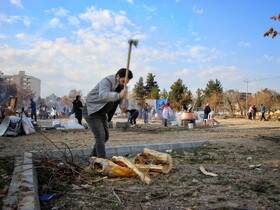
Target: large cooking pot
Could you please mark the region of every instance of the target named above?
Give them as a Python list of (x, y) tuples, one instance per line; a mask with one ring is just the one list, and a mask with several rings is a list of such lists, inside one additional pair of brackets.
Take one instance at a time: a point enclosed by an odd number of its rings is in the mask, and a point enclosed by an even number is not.
[(197, 119), (196, 115), (192, 112), (182, 112), (181, 116), (181, 120), (191, 120), (189, 121)]

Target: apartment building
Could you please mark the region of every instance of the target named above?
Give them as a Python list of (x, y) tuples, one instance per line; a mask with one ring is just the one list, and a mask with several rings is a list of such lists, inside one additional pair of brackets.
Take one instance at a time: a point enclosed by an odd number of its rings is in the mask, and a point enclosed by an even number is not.
[(39, 96), (40, 98), (41, 92), (41, 80), (35, 77), (28, 75), (25, 74), (25, 71), (19, 71), (19, 74), (15, 75), (2, 75), (3, 79), (4, 78), (6, 83), (15, 84), (20, 88), (27, 89), (29, 89), (35, 92), (35, 96), (34, 100), (37, 100)]

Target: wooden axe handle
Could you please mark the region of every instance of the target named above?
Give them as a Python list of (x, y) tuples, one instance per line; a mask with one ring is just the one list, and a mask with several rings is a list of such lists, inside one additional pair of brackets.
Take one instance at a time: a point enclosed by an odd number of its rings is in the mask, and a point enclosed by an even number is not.
[(128, 56), (127, 65), (126, 69), (125, 80), (124, 89), (126, 90), (127, 87), (125, 86), (127, 86), (128, 78), (129, 71), (130, 61), (131, 54), (132, 42), (129, 43)]

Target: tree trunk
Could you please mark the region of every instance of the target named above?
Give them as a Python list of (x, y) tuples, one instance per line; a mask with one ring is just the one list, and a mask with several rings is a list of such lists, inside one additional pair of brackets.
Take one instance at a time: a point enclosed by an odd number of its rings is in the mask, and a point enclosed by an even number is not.
[(240, 110), (241, 116), (244, 116), (243, 109), (242, 108), (239, 100), (237, 100), (238, 105)]

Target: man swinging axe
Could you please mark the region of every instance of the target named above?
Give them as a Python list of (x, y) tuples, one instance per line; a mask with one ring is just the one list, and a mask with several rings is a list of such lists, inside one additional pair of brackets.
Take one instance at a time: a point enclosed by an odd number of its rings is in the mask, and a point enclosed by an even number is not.
[(126, 86), (133, 77), (133, 73), (129, 69), (130, 58), (132, 45), (137, 46), (138, 40), (128, 40), (129, 46), (127, 65), (127, 69), (123, 68), (119, 69), (115, 75), (110, 75), (104, 78), (87, 94), (85, 107), (84, 105), (83, 110), (83, 116), (86, 121), (94, 136), (95, 142), (91, 155), (102, 158), (106, 158), (106, 154), (105, 145), (109, 138), (109, 124), (116, 110), (118, 105), (119, 105), (122, 112), (126, 112), (127, 108), (125, 103), (122, 102), (126, 100), (127, 94), (127, 90)]

